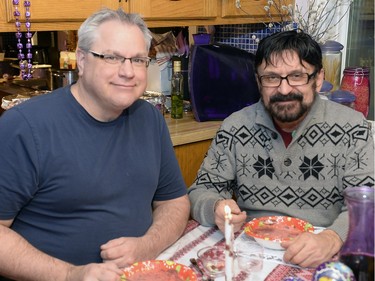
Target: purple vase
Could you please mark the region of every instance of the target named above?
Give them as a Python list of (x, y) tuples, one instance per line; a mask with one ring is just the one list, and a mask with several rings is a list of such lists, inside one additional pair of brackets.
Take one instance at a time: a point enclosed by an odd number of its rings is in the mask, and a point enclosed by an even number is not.
[(344, 195), (349, 214), (349, 230), (348, 235), (340, 252), (340, 261), (350, 267), (355, 275), (356, 281), (374, 281), (374, 188), (363, 186), (361, 187), (349, 187), (344, 191)]

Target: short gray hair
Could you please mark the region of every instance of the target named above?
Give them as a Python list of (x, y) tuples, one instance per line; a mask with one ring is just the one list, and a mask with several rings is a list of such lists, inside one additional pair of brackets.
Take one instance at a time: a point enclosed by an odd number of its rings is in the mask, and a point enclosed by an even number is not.
[(83, 22), (78, 31), (78, 42), (77, 47), (82, 50), (86, 51), (90, 50), (97, 37), (97, 30), (101, 24), (113, 20), (132, 25), (138, 26), (143, 33), (146, 45), (147, 51), (149, 51), (151, 44), (152, 36), (150, 31), (142, 18), (138, 14), (130, 13), (126, 13), (120, 8), (116, 10), (112, 10), (107, 8), (104, 8), (93, 14)]

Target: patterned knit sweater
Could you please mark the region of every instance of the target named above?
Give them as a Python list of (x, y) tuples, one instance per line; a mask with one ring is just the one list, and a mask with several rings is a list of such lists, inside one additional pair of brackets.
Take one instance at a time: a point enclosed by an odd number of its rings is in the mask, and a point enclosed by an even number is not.
[(204, 225), (214, 225), (214, 205), (218, 199), (235, 197), (240, 208), (246, 211), (249, 220), (255, 217), (274, 215), (283, 215), (297, 217), (308, 221), (314, 225), (326, 227), (335, 231), (345, 241), (348, 229), (348, 213), (344, 203), (343, 189), (363, 185), (374, 186), (374, 142), (369, 123), (364, 118), (362, 114), (342, 105), (317, 98), (306, 118), (294, 132), (292, 141), (286, 149), (281, 136), (275, 128), (272, 119), (265, 109), (263, 103), (259, 102), (234, 113), (225, 120), (216, 135), (198, 173), (196, 180), (189, 189), (189, 196), (192, 203), (192, 217)]

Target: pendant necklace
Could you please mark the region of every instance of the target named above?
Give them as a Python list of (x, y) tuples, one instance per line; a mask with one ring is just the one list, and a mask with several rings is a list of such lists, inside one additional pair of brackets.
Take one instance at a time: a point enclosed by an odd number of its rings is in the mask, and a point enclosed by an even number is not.
[(31, 17), (30, 8), (31, 2), (28, 0), (24, 0), (23, 2), (25, 9), (25, 25), (27, 32), (24, 34), (27, 40), (26, 45), (27, 52), (25, 61), (25, 55), (23, 52), (22, 35), (21, 30), (21, 26), (19, 6), (19, 0), (14, 0), (12, 1), (14, 8), (14, 12), (16, 31), (15, 35), (17, 39), (18, 56), (20, 71), (20, 75), (23, 80), (28, 80), (32, 78), (32, 54), (31, 52), (32, 46), (31, 42), (32, 34), (30, 31), (31, 24), (30, 21), (30, 15)]

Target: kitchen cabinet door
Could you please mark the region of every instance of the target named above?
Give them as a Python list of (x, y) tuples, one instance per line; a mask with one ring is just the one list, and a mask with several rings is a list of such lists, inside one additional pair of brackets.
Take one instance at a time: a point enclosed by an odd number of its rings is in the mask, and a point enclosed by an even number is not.
[[(267, 4), (268, 0), (222, 0), (222, 18), (231, 17), (250, 17), (259, 18), (263, 20), (263, 21), (267, 21), (267, 16), (264, 8)], [(285, 0), (283, 4), (285, 5), (292, 4), (294, 5), (294, 0)], [(271, 13), (276, 16), (278, 13), (273, 9), (271, 9)]]
[(139, 13), (144, 19), (149, 20), (165, 20), (188, 19), (198, 19), (213, 18), (217, 16), (217, 0), (129, 0), (129, 6), (130, 12)]
[[(103, 7), (113, 8), (117, 8), (119, 4), (118, 0), (47, 0), (32, 0), (30, 8), (31, 16), (31, 23), (36, 22), (66, 22), (83, 21), (94, 12)], [(6, 16), (7, 22), (14, 22), (14, 15), (13, 17), (14, 8), (11, 0), (1, 0), (6, 2)], [(24, 19), (25, 9), (23, 6), (23, 0), (20, 0), (19, 7), (21, 14), (21, 20)]]
[(174, 148), (176, 156), (186, 185), (188, 188), (193, 183), (196, 178), (199, 169), (207, 152), (212, 141), (211, 139), (207, 140), (201, 141), (182, 145), (176, 146)]

